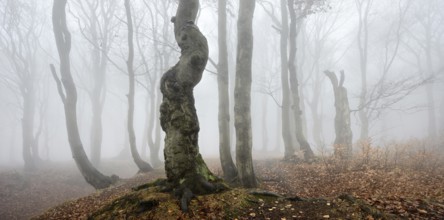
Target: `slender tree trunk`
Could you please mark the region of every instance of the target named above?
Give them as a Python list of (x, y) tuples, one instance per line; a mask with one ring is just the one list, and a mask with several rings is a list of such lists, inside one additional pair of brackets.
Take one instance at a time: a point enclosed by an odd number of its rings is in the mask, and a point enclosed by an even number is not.
[(252, 72), (253, 40), (253, 18), (255, 7), (255, 0), (241, 0), (239, 4), (238, 31), (238, 38), (237, 55), (236, 70), (235, 97), (234, 106), (236, 138), (236, 163), (238, 171), (238, 175), (241, 185), (245, 187), (256, 187), (257, 185), (256, 179), (253, 167), (252, 154), (252, 139), (251, 116), (251, 94)]
[(93, 92), (92, 103), (92, 112), (93, 114), (91, 124), (91, 143), (90, 141), (91, 161), (92, 163), (97, 166), (100, 164), (101, 160), (101, 153), (102, 137), (103, 133), (102, 124), (102, 103), (98, 99), (100, 98), (100, 94), (96, 92)]
[(263, 105), (262, 106), (262, 120), (261, 118), (262, 126), (262, 151), (266, 152), (267, 150), (269, 139), (269, 132), (267, 123), (268, 113), (268, 97), (264, 97), (262, 101)]
[(296, 29), (297, 21), (296, 14), (294, 8), (294, 0), (288, 0), (288, 7), (290, 14), (290, 18), (291, 22), (290, 27), (290, 51), (288, 64), (289, 68), (290, 80), (290, 84), (293, 101), (293, 108), (296, 137), (302, 151), (303, 151), (305, 160), (309, 161), (314, 158), (314, 154), (303, 132), (302, 121), (302, 112), (300, 106), (299, 88), (297, 76), (296, 61), (296, 44), (297, 36)]
[(129, 77), (129, 94), (127, 95), (128, 99), (128, 119), (127, 124), (128, 128), (129, 140), (131, 151), (132, 156), (135, 162), (138, 167), (140, 172), (147, 172), (153, 169), (150, 164), (142, 160), (138, 152), (136, 144), (136, 139), (135, 135), (133, 122), (134, 116), (134, 109), (135, 81), (135, 77), (133, 67), (134, 56), (133, 33), (133, 26), (132, 21), (130, 4), (130, 0), (125, 0), (125, 6), (127, 19), (128, 31), (128, 39), (129, 53), (127, 62), (127, 66)]
[(36, 166), (33, 153), (34, 144), (34, 136), (33, 132), (34, 128), (34, 120), (35, 112), (34, 95), (33, 86), (29, 85), (25, 85), (25, 88), (23, 92), (23, 107), (22, 130), (22, 143), (23, 147), (22, 151), (24, 162), (24, 169), (27, 171), (32, 171), (36, 169)]
[(287, 5), (285, 0), (281, 0), (281, 6), (282, 24), (280, 40), (281, 66), (281, 73), (282, 95), (282, 113), (281, 115), (282, 127), (281, 131), (285, 149), (284, 158), (288, 158), (294, 155), (295, 151), (292, 140), (290, 121), (290, 91), (288, 79), (288, 43), (288, 18)]
[(336, 111), (335, 122), (335, 131), (336, 137), (334, 143), (334, 156), (340, 159), (350, 159), (352, 155), (352, 135), (350, 115), (350, 111), (347, 93), (346, 89), (343, 85), (345, 78), (344, 72), (341, 70), (341, 77), (339, 83), (335, 73), (329, 71), (325, 71), (325, 73), (329, 78), (332, 84), (334, 92), (335, 100), (335, 107)]
[[(426, 91), (428, 107), (428, 130), (429, 136), (431, 140), (436, 140), (437, 135), (436, 116), (435, 102), (434, 87), (433, 89), (434, 85), (435, 84), (431, 83), (427, 85), (426, 86)], [(432, 47), (432, 41), (431, 18), (429, 17), (427, 21), (427, 24), (425, 28), (426, 36), (425, 50), (426, 56), (426, 63), (427, 73), (429, 77), (433, 77), (434, 73), (433, 72)], [(429, 7), (431, 7), (430, 4)]]
[[(100, 164), (101, 157), (102, 137), (103, 133), (102, 124), (102, 119), (103, 105), (102, 98), (104, 87), (105, 73), (105, 69), (101, 67), (100, 50), (99, 45), (93, 45), (94, 48), (92, 49), (93, 81), (94, 86), (90, 96), (91, 98), (92, 110), (91, 133), (91, 140), (90, 144), (91, 156), (91, 162), (96, 166)], [(92, 7), (91, 18), (92, 16), (91, 33), (93, 42), (99, 44), (96, 27), (97, 17), (93, 15), (95, 14), (94, 10)]]
[(368, 54), (368, 39), (369, 35), (368, 28), (368, 17), (373, 0), (365, 1), (355, 3), (357, 4), (359, 16), (358, 37), (358, 45), (360, 61), (361, 77), (361, 90), (359, 99), (359, 104), (360, 108), (359, 112), (359, 116), (361, 123), (361, 127), (360, 140), (363, 141), (367, 140), (369, 136), (369, 129), (368, 108), (365, 106), (367, 101), (367, 76)]
[(321, 97), (321, 86), (322, 82), (320, 78), (320, 71), (318, 58), (314, 58), (316, 59), (315, 73), (316, 73), (314, 84), (313, 93), (312, 99), (310, 104), (310, 108), (313, 121), (313, 138), (317, 147), (322, 147), (324, 143), (323, 144), (322, 133), (322, 121), (321, 117), (322, 117), (319, 112), (319, 105)]
[(85, 22), (89, 22), (89, 27), (90, 41), (92, 45), (91, 55), (92, 67), (91, 73), (92, 77), (93, 85), (92, 89), (89, 94), (90, 96), (92, 111), (90, 141), (90, 148), (91, 162), (95, 165), (99, 165), (101, 161), (103, 134), (102, 121), (103, 109), (106, 93), (105, 89), (106, 81), (106, 71), (108, 60), (108, 53), (110, 46), (109, 36), (111, 35), (111, 30), (110, 19), (114, 16), (115, 4), (110, 2), (110, 6), (106, 7), (102, 1), (95, 0), (92, 4), (87, 4), (89, 8), (89, 12), (85, 9), (84, 13), (85, 15)]
[[(58, 78), (54, 66), (51, 66), (52, 73), (57, 83), (59, 94), (64, 104), (65, 116), (69, 142), (73, 157), (80, 171), (87, 182), (97, 189), (105, 188), (117, 181), (118, 177), (116, 176), (108, 177), (99, 172), (91, 163), (87, 157), (82, 144), (77, 124), (77, 113), (76, 109), (77, 99), (77, 92), (70, 70), (70, 59), (69, 55), (71, 47), (71, 36), (66, 24), (66, 16), (65, 9), (67, 0), (54, 0), (52, 14), (53, 28), (60, 60), (60, 64), (61, 82)], [(66, 94), (63, 91), (63, 87)]]
[(228, 181), (233, 180), (237, 175), (236, 167), (231, 156), (230, 137), (230, 124), (229, 79), (228, 62), (227, 39), (227, 23), (226, 25), (227, 15), (226, 10), (227, 4), (227, 0), (218, 0), (218, 40), (219, 52), (218, 75), (219, 110), (218, 116), (219, 122), (219, 149), (221, 165), (224, 175), (224, 179)]
[[(208, 44), (206, 39), (202, 34), (194, 23), (196, 18), (199, 7), (199, 0), (180, 0), (176, 15), (172, 20), (174, 24), (174, 30), (175, 38), (181, 50), (181, 54), (179, 62), (165, 73), (163, 75), (161, 79), (161, 91), (163, 95), (163, 101), (160, 108), (161, 115), (160, 120), (162, 128), (166, 132), (164, 153), (165, 159), (165, 168), (168, 185), (172, 188), (180, 190), (182, 198), (189, 202), (187, 194), (192, 193), (197, 194), (210, 193), (218, 190), (216, 186), (213, 182), (219, 180), (210, 171), (199, 153), (198, 140), (199, 124), (194, 103), (193, 89), (200, 81), (208, 59)], [(182, 205), (182, 209), (187, 208)]]

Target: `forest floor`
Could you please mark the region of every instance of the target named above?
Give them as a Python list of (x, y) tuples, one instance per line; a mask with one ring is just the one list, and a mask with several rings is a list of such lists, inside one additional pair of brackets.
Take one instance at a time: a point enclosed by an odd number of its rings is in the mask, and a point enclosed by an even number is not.
[[(257, 219), (376, 219), (380, 216), (390, 219), (444, 219), (444, 166), (440, 163), (426, 164), (411, 166), (384, 166), (380, 164), (370, 164), (363, 160), (349, 166), (333, 161), (320, 160), (311, 164), (301, 163), (297, 160), (284, 162), (280, 159), (263, 159), (255, 161), (255, 170), (261, 189), (277, 193), (284, 197), (272, 199), (250, 198), (251, 205), (244, 206), (233, 215), (227, 215), (224, 208), (204, 204), (210, 204), (208, 196), (199, 197), (190, 204), (191, 214), (176, 215), (175, 219), (218, 219), (222, 218)], [(133, 166), (127, 162), (117, 161), (105, 161), (103, 165), (105, 173), (112, 171), (124, 178), (115, 185), (107, 189), (96, 191), (84, 181), (73, 164), (61, 163), (48, 164), (32, 175), (0, 167), (0, 219), (28, 219), (35, 216), (39, 219), (85, 219), (94, 212), (104, 207), (115, 199), (132, 192), (132, 188), (165, 176), (160, 169), (146, 174), (137, 174)], [(217, 199), (229, 204), (246, 192), (236, 189), (231, 192), (224, 193)], [(221, 175), (220, 166), (217, 159), (209, 159), (207, 162), (215, 174)], [(173, 210), (167, 209), (166, 215)], [(379, 215), (384, 212), (388, 215)]]

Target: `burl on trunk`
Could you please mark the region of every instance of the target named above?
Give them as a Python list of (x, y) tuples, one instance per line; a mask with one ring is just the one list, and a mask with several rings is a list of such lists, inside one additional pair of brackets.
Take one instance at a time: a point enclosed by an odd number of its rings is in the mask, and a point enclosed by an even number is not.
[[(160, 89), (163, 95), (163, 101), (160, 108), (161, 115), (160, 120), (162, 128), (166, 133), (164, 154), (168, 188), (175, 190), (183, 200), (188, 194), (203, 194), (215, 192), (221, 189), (222, 184), (214, 184), (220, 180), (209, 171), (199, 152), (198, 141), (199, 124), (194, 103), (193, 89), (200, 81), (208, 59), (208, 44), (206, 39), (202, 34), (194, 23), (199, 6), (199, 0), (180, 0), (176, 16), (171, 19), (174, 25), (175, 38), (181, 50), (181, 56), (179, 62), (162, 76)], [(189, 201), (190, 197), (184, 199)]]

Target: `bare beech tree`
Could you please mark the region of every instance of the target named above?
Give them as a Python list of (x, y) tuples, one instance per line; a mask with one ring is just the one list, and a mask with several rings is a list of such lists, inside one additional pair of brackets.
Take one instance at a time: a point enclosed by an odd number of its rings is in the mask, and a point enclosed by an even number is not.
[(289, 30), (287, 6), (285, 0), (281, 0), (281, 19), (282, 23), (281, 28), (281, 41), (280, 45), (281, 59), (281, 72), (282, 94), (282, 133), (285, 149), (284, 158), (288, 158), (295, 154), (295, 147), (292, 141), (291, 127), (290, 113), (291, 102), (290, 97), (291, 96), (288, 78), (288, 38)]
[(374, 0), (354, 0), (358, 11), (359, 19), (357, 38), (359, 53), (359, 58), (361, 78), (361, 88), (359, 106), (359, 115), (361, 126), (360, 140), (366, 140), (369, 136), (369, 121), (366, 107), (364, 107), (367, 100), (367, 94), (368, 90), (367, 81), (368, 63), (369, 37), (369, 14), (373, 4)]
[(37, 72), (38, 50), (40, 44), (39, 39), (42, 26), (37, 18), (36, 6), (34, 1), (27, 3), (20, 1), (7, 0), (0, 3), (0, 5), (3, 9), (0, 32), (0, 45), (2, 49), (0, 52), (9, 63), (9, 70), (10, 74), (2, 76), (2, 81), (12, 92), (19, 94), (16, 99), (21, 101), (20, 107), (22, 114), (21, 122), (22, 128), (22, 154), (24, 161), (24, 170), (31, 171), (35, 169), (39, 160), (38, 143), (39, 130), (35, 132), (35, 127), (36, 99), (37, 87), (36, 83), (38, 78)]
[(251, 94), (252, 72), (253, 40), (253, 18), (255, 7), (255, 0), (241, 0), (239, 4), (238, 31), (238, 42), (237, 51), (236, 72), (235, 95), (234, 109), (235, 115), (236, 145), (236, 162), (239, 180), (242, 186), (247, 187), (256, 187), (257, 185), (256, 178), (254, 172), (252, 157), (252, 139), (251, 116)]
[(77, 92), (71, 72), (70, 63), (71, 35), (67, 27), (66, 20), (66, 15), (65, 11), (67, 0), (54, 0), (53, 4), (52, 17), (53, 29), (60, 60), (60, 68), (61, 80), (57, 75), (54, 65), (51, 65), (51, 71), (56, 82), (59, 94), (64, 105), (65, 114), (69, 143), (73, 157), (81, 173), (87, 182), (97, 189), (106, 188), (118, 180), (118, 177), (114, 175), (110, 177), (104, 175), (97, 170), (90, 162), (84, 150), (81, 140), (77, 123)]
[[(295, 0), (288, 0), (288, 8), (290, 15), (290, 37), (289, 35), (290, 43), (289, 59), (288, 61), (289, 71), (290, 85), (293, 103), (292, 104), (293, 116), (295, 127), (296, 137), (304, 154), (304, 159), (308, 161), (312, 160), (314, 158), (314, 154), (303, 132), (302, 119), (302, 111), (300, 105), (299, 84), (297, 76), (296, 59), (296, 53), (297, 47), (296, 43), (297, 35), (297, 27), (299, 22), (297, 17), (295, 5)], [(313, 4), (309, 2), (304, 6), (298, 6), (304, 9), (299, 8), (298, 12), (301, 12), (301, 16), (305, 17)]]
[(272, 27), (278, 32), (280, 39), (280, 78), (281, 82), (280, 86), (281, 92), (281, 103), (278, 103), (278, 101), (274, 94), (275, 92), (273, 88), (270, 88), (270, 85), (265, 85), (262, 92), (270, 96), (280, 108), (281, 128), (280, 127), (283, 142), (284, 144), (284, 159), (288, 159), (294, 155), (297, 144), (294, 139), (294, 135), (292, 132), (292, 122), (290, 113), (291, 111), (291, 97), (288, 73), (288, 38), (289, 32), (287, 2), (284, 0), (280, 0), (280, 19), (277, 17), (274, 2), (262, 0), (257, 2), (260, 4), (272, 21), (273, 25)]
[[(441, 72), (442, 73), (442, 60), (439, 60), (440, 53), (435, 49), (443, 47), (438, 43), (441, 43), (444, 29), (443, 23), (442, 12), (444, 8), (444, 2), (437, 0), (429, 0), (431, 1), (424, 2), (408, 1), (412, 6), (412, 21), (403, 26), (403, 30), (408, 32), (408, 39), (404, 42), (404, 46), (408, 49), (417, 60), (416, 64), (420, 72), (423, 73), (425, 78), (437, 78), (437, 74)], [(436, 141), (437, 135), (437, 118), (435, 100), (435, 93), (434, 84), (432, 83), (426, 85), (426, 93), (428, 120), (428, 132), (431, 139)]]
[(167, 187), (171, 189), (176, 189), (181, 198), (181, 206), (182, 210), (187, 211), (187, 205), (193, 194), (200, 194), (216, 192), (221, 189), (222, 185), (217, 184), (218, 179), (208, 168), (199, 152), (198, 141), (199, 124), (194, 103), (193, 89), (200, 81), (208, 59), (208, 44), (206, 39), (195, 24), (195, 20), (199, 9), (199, 0), (180, 0), (176, 15), (171, 20), (174, 24), (174, 30), (175, 38), (181, 50), (181, 57), (177, 64), (164, 73), (161, 79), (161, 91), (163, 95), (163, 101), (160, 108), (161, 115), (160, 120), (162, 128), (166, 133), (164, 154), (165, 158), (165, 168), (167, 179)]
[(87, 89), (88, 94), (91, 101), (92, 113), (90, 138), (91, 162), (95, 165), (99, 165), (101, 160), (102, 138), (103, 134), (102, 123), (102, 115), (106, 94), (105, 88), (107, 67), (108, 65), (108, 54), (113, 42), (113, 38), (115, 34), (114, 30), (116, 26), (113, 21), (115, 14), (117, 3), (116, 1), (82, 0), (77, 0), (76, 3), (78, 6), (80, 13), (78, 20), (78, 24), (81, 32), (84, 37), (91, 45), (91, 67), (90, 69), (93, 81), (93, 86)]
[(238, 174), (231, 155), (230, 138), (230, 115), (229, 86), (229, 82), (227, 40), (227, 0), (218, 0), (218, 35), (219, 57), (219, 62), (217, 67), (218, 73), (219, 111), (219, 147), (220, 159), (225, 180), (233, 180)]
[(128, 100), (128, 118), (127, 123), (131, 153), (135, 163), (138, 167), (140, 172), (147, 172), (153, 170), (150, 164), (149, 164), (142, 159), (137, 149), (133, 122), (134, 120), (134, 106), (135, 84), (135, 76), (133, 67), (134, 57), (133, 29), (133, 23), (131, 13), (130, 0), (125, 0), (125, 8), (127, 20), (128, 34), (128, 47), (129, 51), (127, 63), (127, 68), (129, 79), (129, 92), (127, 96)]

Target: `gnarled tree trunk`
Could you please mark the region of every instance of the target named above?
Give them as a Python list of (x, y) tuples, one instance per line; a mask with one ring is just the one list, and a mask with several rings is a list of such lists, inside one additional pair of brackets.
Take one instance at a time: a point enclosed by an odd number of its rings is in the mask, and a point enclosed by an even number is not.
[(199, 124), (194, 103), (193, 89), (200, 81), (208, 59), (208, 44), (206, 39), (202, 34), (194, 23), (196, 18), (199, 7), (199, 0), (180, 0), (176, 15), (171, 20), (174, 24), (174, 30), (175, 38), (181, 50), (181, 56), (179, 62), (173, 67), (163, 74), (160, 88), (163, 95), (163, 101), (160, 108), (160, 120), (162, 129), (166, 132), (164, 153), (165, 161), (165, 170), (169, 187), (182, 191), (182, 199), (190, 200), (190, 198), (186, 198), (190, 191), (195, 194), (201, 194), (214, 192), (218, 189), (212, 182), (218, 180), (210, 171), (199, 153), (198, 140)]
[[(114, 175), (110, 177), (104, 175), (97, 170), (90, 162), (85, 152), (81, 141), (77, 123), (77, 115), (76, 111), (77, 97), (77, 92), (70, 70), (70, 59), (69, 55), (71, 47), (71, 36), (66, 24), (66, 16), (65, 9), (67, 0), (54, 0), (53, 7), (52, 16), (53, 28), (60, 60), (60, 64), (61, 82), (56, 74), (55, 67), (51, 64), (51, 70), (56, 81), (60, 97), (61, 97), (64, 104), (65, 116), (69, 142), (73, 157), (81, 173), (87, 182), (97, 189), (105, 188), (117, 181), (118, 177)], [(66, 94), (63, 93), (63, 87)]]
[(350, 159), (352, 155), (352, 134), (350, 116), (350, 111), (347, 93), (346, 89), (343, 85), (345, 77), (344, 73), (345, 72), (341, 71), (341, 77), (339, 82), (334, 72), (327, 71), (323, 72), (328, 76), (332, 84), (334, 92), (335, 100), (335, 107), (336, 111), (335, 122), (335, 129), (336, 137), (334, 143), (334, 156), (340, 159)]

